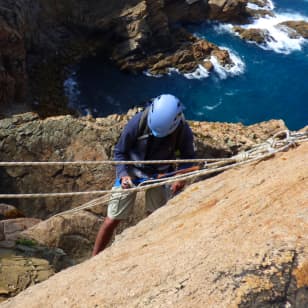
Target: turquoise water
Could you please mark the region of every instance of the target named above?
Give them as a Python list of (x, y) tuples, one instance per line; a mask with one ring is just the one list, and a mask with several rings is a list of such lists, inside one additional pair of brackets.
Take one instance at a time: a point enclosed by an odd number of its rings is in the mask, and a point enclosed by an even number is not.
[[(224, 25), (212, 23), (206, 23), (195, 25), (187, 25), (188, 30), (222, 47), (226, 47), (237, 57), (238, 65), (234, 73), (220, 71), (219, 67), (206, 78), (198, 79), (189, 79), (174, 72), (167, 76), (158, 78), (141, 75), (136, 76), (118, 71), (115, 67), (98, 56), (82, 62), (67, 82), (66, 86), (72, 105), (83, 113), (91, 113), (95, 116), (105, 116), (112, 113), (123, 113), (133, 106), (140, 105), (150, 98), (162, 93), (171, 93), (177, 95), (186, 106), (185, 114), (188, 119), (205, 121), (238, 122), (245, 124), (251, 124), (271, 119), (283, 119), (290, 129), (298, 129), (308, 124), (308, 41), (289, 40), (284, 37), (277, 36), (276, 41), (271, 42), (266, 46), (260, 46), (242, 41), (228, 30), (228, 25)], [(302, 0), (282, 1), (276, 1), (274, 11), (277, 15), (276, 19), (283, 18), (279, 15), (287, 15), (289, 19), (308, 19), (308, 2)]]

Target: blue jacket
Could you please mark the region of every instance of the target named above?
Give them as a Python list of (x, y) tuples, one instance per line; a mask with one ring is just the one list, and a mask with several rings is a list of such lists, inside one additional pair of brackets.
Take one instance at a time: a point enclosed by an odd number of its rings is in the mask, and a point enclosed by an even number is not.
[[(125, 160), (168, 160), (176, 158), (176, 152), (179, 151), (179, 158), (184, 159), (188, 159), (195, 158), (195, 153), (193, 143), (193, 135), (191, 130), (186, 121), (181, 122), (179, 126), (174, 133), (162, 138), (157, 138), (150, 134), (148, 137), (140, 139), (139, 122), (142, 115), (142, 111), (133, 117), (126, 125), (115, 148), (114, 157), (116, 161)], [(118, 178), (129, 175), (133, 177), (137, 177), (141, 178), (146, 177), (150, 177), (156, 174), (161, 173), (169, 172), (173, 170), (173, 166), (164, 164), (160, 165), (154, 164), (152, 165), (117, 165), (116, 172)], [(178, 167), (183, 168), (189, 167), (193, 164), (182, 164)]]

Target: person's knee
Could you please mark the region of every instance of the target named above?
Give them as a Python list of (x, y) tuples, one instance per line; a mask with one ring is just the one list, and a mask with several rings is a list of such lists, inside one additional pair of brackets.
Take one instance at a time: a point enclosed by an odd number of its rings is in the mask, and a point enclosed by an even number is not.
[(106, 217), (103, 224), (104, 228), (111, 231), (115, 229), (118, 225), (120, 222), (120, 220), (115, 219), (107, 217)]

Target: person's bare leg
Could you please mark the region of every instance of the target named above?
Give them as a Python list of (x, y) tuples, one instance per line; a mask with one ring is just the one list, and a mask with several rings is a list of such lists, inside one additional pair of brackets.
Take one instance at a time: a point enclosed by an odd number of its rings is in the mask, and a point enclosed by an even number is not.
[(114, 231), (120, 222), (120, 220), (118, 220), (106, 217), (98, 232), (93, 250), (92, 255), (93, 256), (97, 255), (100, 252), (104, 250), (110, 241), (112, 237)]

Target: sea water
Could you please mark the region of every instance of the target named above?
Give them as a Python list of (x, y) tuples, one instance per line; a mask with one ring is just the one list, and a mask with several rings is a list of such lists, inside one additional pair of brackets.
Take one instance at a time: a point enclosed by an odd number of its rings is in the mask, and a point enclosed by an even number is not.
[(275, 17), (267, 17), (258, 19), (252, 24), (243, 26), (247, 28), (265, 28), (271, 33), (270, 39), (266, 43), (259, 45), (241, 40), (232, 30), (231, 25), (220, 23), (207, 23), (188, 25), (187, 29), (196, 35), (205, 38), (223, 48), (228, 49), (235, 64), (229, 71), (220, 66), (215, 58), (210, 59), (214, 65), (214, 70), (209, 73), (200, 67), (192, 74), (182, 75), (172, 68), (167, 76), (153, 77), (147, 73), (136, 75), (121, 72), (108, 61), (102, 57), (98, 56), (84, 60), (74, 71), (70, 77), (65, 83), (65, 88), (71, 105), (83, 114), (90, 113), (94, 116), (104, 116), (114, 113), (125, 113), (131, 107), (144, 104), (151, 98), (163, 93), (171, 93), (179, 97), (186, 107), (185, 114), (187, 119), (202, 121), (239, 122), (247, 125), (272, 119), (282, 119), (290, 129), (296, 130), (308, 124), (308, 40), (301, 38), (291, 39), (285, 31), (276, 30), (275, 24), (288, 20), (308, 20), (308, 0), (281, 0), (273, 3), (269, 2), (274, 8)]

